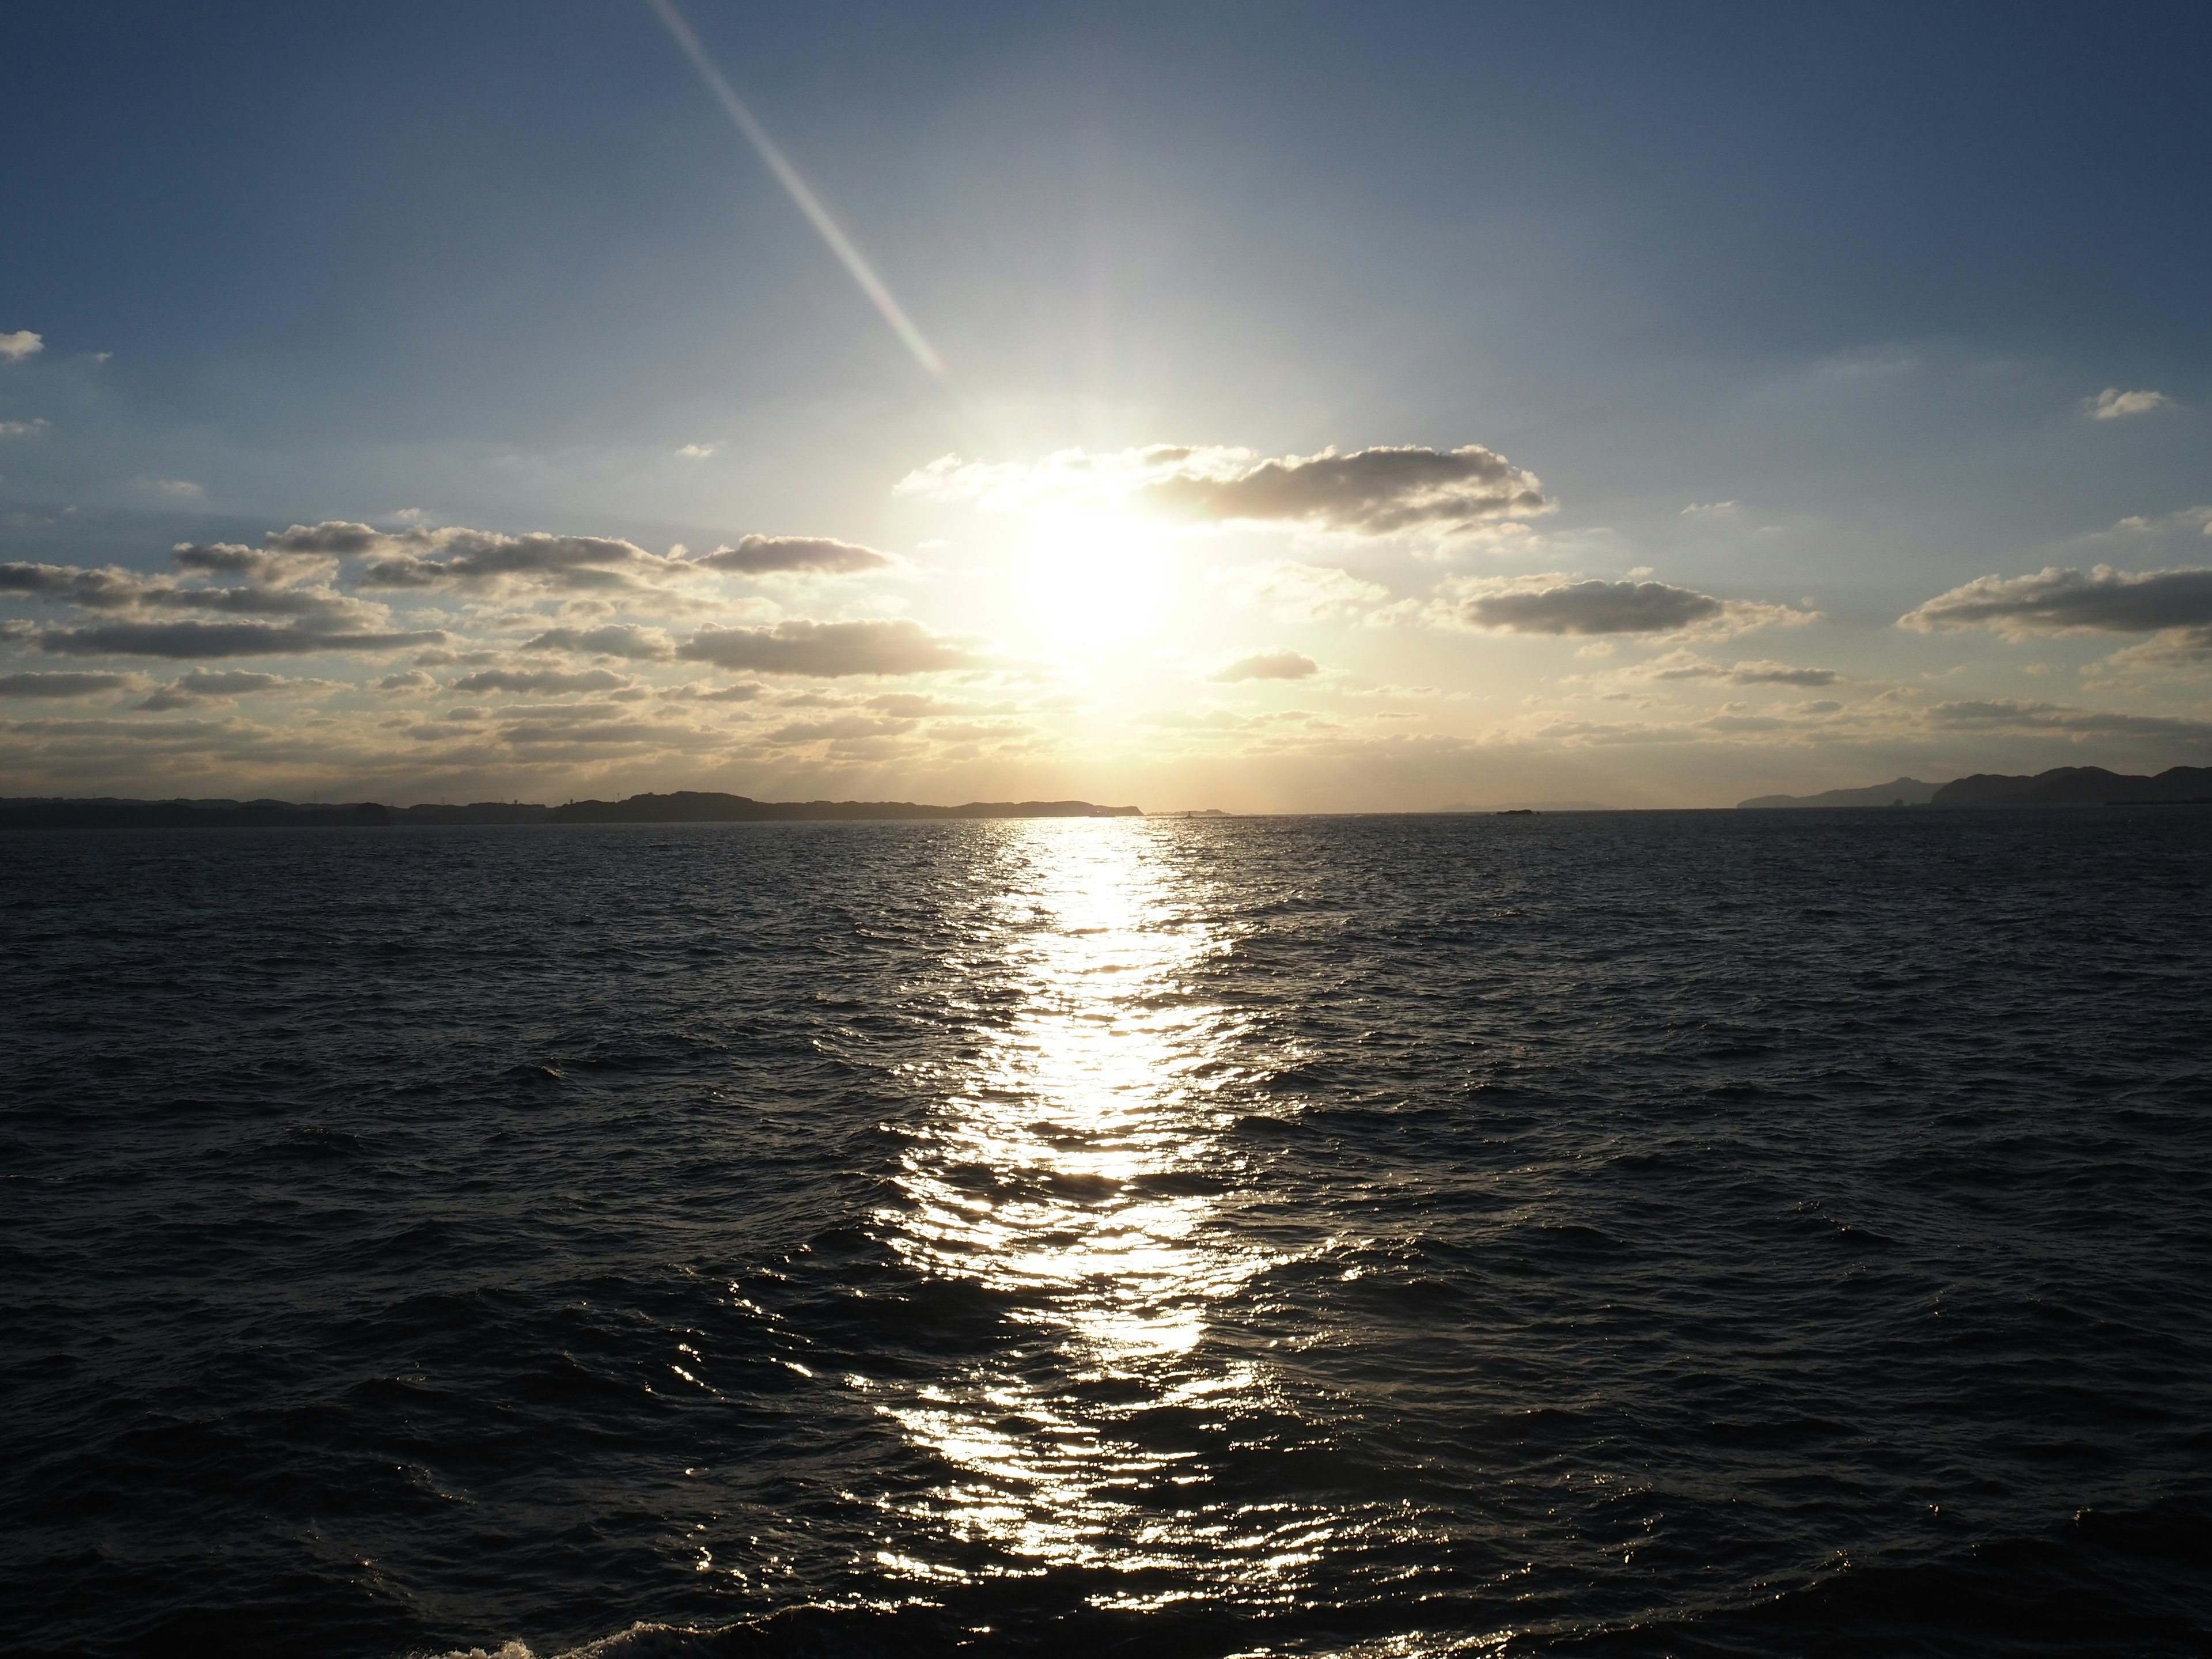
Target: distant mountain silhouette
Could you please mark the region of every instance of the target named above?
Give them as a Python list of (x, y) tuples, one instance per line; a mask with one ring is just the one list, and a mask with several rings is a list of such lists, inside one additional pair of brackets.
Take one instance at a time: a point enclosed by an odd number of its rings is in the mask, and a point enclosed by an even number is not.
[(276, 800), (183, 799), (159, 802), (125, 799), (21, 799), (0, 800), (0, 828), (160, 828), (506, 824), (556, 823), (777, 822), (830, 820), (941, 820), (1054, 817), (1121, 817), (1143, 816), (1136, 806), (1109, 807), (1080, 801), (975, 802), (950, 808), (902, 802), (839, 802), (772, 803), (720, 793), (678, 792), (668, 794), (641, 794), (617, 801), (583, 800), (556, 807), (533, 803), (427, 804), (397, 809), (374, 803), (301, 805)]
[(1805, 797), (1768, 795), (1740, 801), (1739, 809), (1875, 807), (1902, 804), (1948, 808), (2101, 805), (2212, 804), (2212, 768), (2176, 767), (2154, 776), (2115, 774), (2099, 767), (2057, 769), (2033, 776), (1976, 775), (1936, 787), (1907, 778), (1867, 788), (1839, 789)]
[(2099, 768), (2059, 768), (2030, 777), (1980, 774), (1952, 781), (1936, 792), (1932, 805), (1946, 807), (1966, 807), (2212, 803), (2212, 768), (2175, 767), (2154, 776), (2120, 775)]
[(1738, 804), (1740, 809), (1880, 807), (1927, 805), (1938, 792), (1940, 787), (1902, 776), (1890, 783), (1863, 788), (1839, 788), (1802, 798), (1776, 794), (1747, 799)]

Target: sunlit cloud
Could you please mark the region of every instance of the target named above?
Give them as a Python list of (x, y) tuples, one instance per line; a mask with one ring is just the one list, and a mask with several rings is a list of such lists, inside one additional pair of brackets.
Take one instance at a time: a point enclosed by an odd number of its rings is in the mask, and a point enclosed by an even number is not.
[(2084, 400), (2084, 408), (2094, 420), (2108, 421), (2148, 414), (2162, 409), (2175, 407), (2174, 400), (2161, 392), (2153, 390), (2124, 391), (2115, 387), (2108, 387), (2093, 398)]
[(671, 637), (660, 629), (630, 624), (610, 624), (586, 629), (562, 628), (544, 630), (525, 642), (521, 649), (616, 657), (636, 660), (672, 659), (676, 647)]
[(793, 536), (747, 535), (732, 544), (720, 547), (690, 562), (700, 568), (744, 574), (781, 573), (846, 574), (888, 568), (894, 562), (890, 556), (860, 545), (830, 538)]
[(679, 658), (726, 668), (818, 678), (870, 675), (899, 677), (979, 666), (980, 659), (955, 641), (933, 634), (913, 621), (902, 620), (830, 623), (794, 620), (764, 628), (711, 626), (701, 629), (675, 653)]
[(0, 334), (0, 362), (20, 362), (42, 351), (45, 344), (41, 335), (34, 331), (26, 330)]
[(1295, 624), (1357, 621), (1389, 599), (1389, 589), (1340, 568), (1292, 562), (1241, 566), (1214, 574), (1213, 579), (1233, 604), (1264, 611), (1275, 622)]
[(1813, 667), (1798, 667), (1772, 661), (1759, 660), (1723, 665), (1705, 660), (1688, 652), (1676, 651), (1646, 665), (1639, 677), (1654, 681), (1710, 680), (1737, 685), (1783, 685), (1808, 688), (1832, 685), (1840, 678), (1833, 670)]
[(1207, 677), (1216, 683), (1236, 683), (1251, 680), (1297, 680), (1317, 674), (1320, 665), (1313, 659), (1293, 650), (1285, 649), (1257, 653), (1236, 659)]
[(1536, 477), (1480, 445), (1448, 451), (1407, 446), (1267, 459), (1244, 448), (1161, 445), (1098, 454), (1070, 448), (1028, 464), (975, 462), (949, 454), (908, 475), (896, 487), (898, 493), (923, 500), (973, 502), (990, 510), (1032, 510), (1042, 506), (1087, 503), (1192, 523), (1270, 522), (1304, 525), (1358, 535), (1382, 536), (1417, 530), (1449, 534), (1496, 520), (1534, 516), (1555, 510)]

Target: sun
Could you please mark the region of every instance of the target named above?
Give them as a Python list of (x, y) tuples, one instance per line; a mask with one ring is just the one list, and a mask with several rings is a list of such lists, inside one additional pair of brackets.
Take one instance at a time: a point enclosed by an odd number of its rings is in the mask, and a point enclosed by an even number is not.
[(1032, 624), (1041, 638), (1066, 650), (1092, 653), (1135, 642), (1155, 631), (1164, 619), (1170, 597), (1170, 563), (1166, 538), (1158, 526), (1119, 513), (1072, 509), (1035, 516), (1023, 554), (1023, 586)]

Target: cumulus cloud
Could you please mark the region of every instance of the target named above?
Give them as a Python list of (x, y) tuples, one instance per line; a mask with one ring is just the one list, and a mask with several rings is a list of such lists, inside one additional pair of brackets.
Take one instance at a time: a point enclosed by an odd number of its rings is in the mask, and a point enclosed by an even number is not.
[(1535, 477), (1480, 446), (1469, 446), (1447, 452), (1413, 447), (1375, 448), (1345, 454), (1330, 448), (1316, 456), (1264, 460), (1224, 477), (1188, 468), (1138, 490), (1135, 501), (1206, 520), (1299, 520), (1367, 535), (1382, 535), (1423, 526), (1457, 528), (1490, 519), (1529, 516), (1553, 509)]
[(1198, 521), (1294, 522), (1370, 537), (1422, 529), (1448, 532), (1502, 519), (1533, 516), (1553, 510), (1536, 477), (1480, 445), (1443, 450), (1417, 446), (1382, 447), (1342, 453), (1333, 446), (1315, 455), (1264, 458), (1241, 447), (1162, 445), (1097, 455), (1073, 448), (1029, 465), (978, 463), (950, 454), (907, 476), (897, 490), (927, 499), (974, 501), (988, 507), (1018, 509), (1067, 501), (1102, 502)]
[(478, 672), (453, 682), (452, 690), (477, 695), (491, 692), (542, 693), (604, 691), (621, 689), (630, 684), (625, 677), (601, 669), (577, 672), (490, 669)]
[(125, 688), (130, 683), (126, 677), (118, 674), (91, 672), (21, 672), (0, 677), (0, 697), (15, 698), (57, 699), (75, 698)]
[(38, 647), (51, 653), (100, 656), (126, 655), (182, 659), (342, 653), (373, 653), (444, 641), (446, 635), (441, 630), (379, 633), (328, 629), (303, 624), (283, 627), (258, 623), (215, 623), (184, 621), (162, 623), (120, 623), (80, 629), (49, 629), (36, 635)]
[(1224, 666), (1207, 678), (1216, 683), (1235, 683), (1255, 679), (1295, 680), (1310, 677), (1320, 671), (1317, 662), (1293, 650), (1283, 649), (1246, 656)]
[(1514, 579), (1462, 580), (1445, 585), (1444, 592), (1457, 603), (1448, 605), (1446, 614), (1462, 626), (1496, 631), (1555, 635), (1732, 634), (1773, 623), (1802, 623), (1817, 614), (1775, 605), (1726, 599), (1656, 580), (1609, 580), (1547, 575)]
[[(95, 569), (24, 562), (0, 563), (0, 592), (54, 599), (91, 611), (190, 610), (234, 615), (290, 617), (328, 625), (362, 626), (382, 620), (383, 611), (326, 589), (254, 583), (246, 586), (188, 586), (112, 568)], [(219, 556), (230, 550), (185, 550)]]
[(674, 453), (680, 458), (690, 459), (702, 459), (710, 457), (717, 452), (718, 445), (700, 443), (686, 443)]
[(158, 711), (191, 706), (209, 701), (258, 693), (298, 690), (327, 684), (246, 671), (195, 671), (158, 690), (137, 706), (142, 710)]
[(545, 630), (524, 643), (524, 650), (556, 651), (642, 660), (668, 659), (676, 654), (673, 641), (660, 629), (627, 624), (611, 624), (587, 629), (565, 628)]
[(45, 348), (42, 336), (32, 331), (17, 331), (8, 333), (0, 333), (0, 362), (18, 362), (37, 354)]
[(1923, 632), (1985, 626), (2013, 638), (2056, 633), (2153, 633), (2172, 629), (2212, 629), (2212, 568), (2186, 568), (2131, 574), (2100, 564), (2089, 572), (2051, 567), (2034, 574), (2014, 578), (1984, 576), (1933, 598), (1899, 619), (1899, 626)]
[(690, 562), (700, 568), (750, 574), (789, 572), (846, 574), (887, 567), (894, 562), (888, 556), (863, 546), (830, 538), (757, 534), (745, 536), (732, 545), (720, 547)]
[(957, 644), (908, 620), (832, 623), (793, 620), (769, 628), (702, 627), (676, 653), (684, 659), (708, 662), (726, 668), (819, 678), (864, 675), (901, 676), (978, 666), (978, 659)]
[[(568, 591), (635, 590), (690, 574), (690, 567), (680, 558), (656, 555), (620, 538), (532, 532), (509, 534), (451, 527), (388, 532), (380, 537), (358, 580), (363, 587), (392, 589), (453, 587), (493, 589), (514, 586), (534, 586)], [(363, 526), (346, 525), (335, 527), (348, 540)]]
[(2116, 387), (2108, 387), (2094, 397), (2084, 400), (2084, 407), (2092, 418), (2101, 421), (2112, 420), (2150, 413), (2160, 409), (2174, 406), (2174, 400), (2154, 390), (2123, 391)]
[(280, 538), (272, 536), (261, 549), (234, 544), (198, 544), (180, 542), (172, 550), (173, 559), (182, 569), (210, 574), (239, 576), (262, 586), (284, 586), (332, 575), (337, 568), (337, 556), (325, 550), (296, 549), (277, 544)]

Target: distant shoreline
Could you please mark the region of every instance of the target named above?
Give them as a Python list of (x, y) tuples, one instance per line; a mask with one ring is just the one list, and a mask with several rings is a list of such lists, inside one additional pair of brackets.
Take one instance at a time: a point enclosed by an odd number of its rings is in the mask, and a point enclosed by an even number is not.
[(21, 798), (0, 800), (0, 829), (361, 827), (565, 823), (637, 823), (874, 821), (959, 821), (1027, 818), (1121, 818), (1144, 816), (1136, 806), (1107, 806), (1083, 801), (972, 802), (954, 807), (912, 803), (845, 801), (766, 802), (730, 794), (687, 791), (634, 796), (616, 801), (582, 800), (551, 806), (538, 803), (481, 802), (460, 805), (425, 803), (400, 808), (374, 802), (300, 804), (278, 800), (182, 799), (159, 801), (109, 799)]

